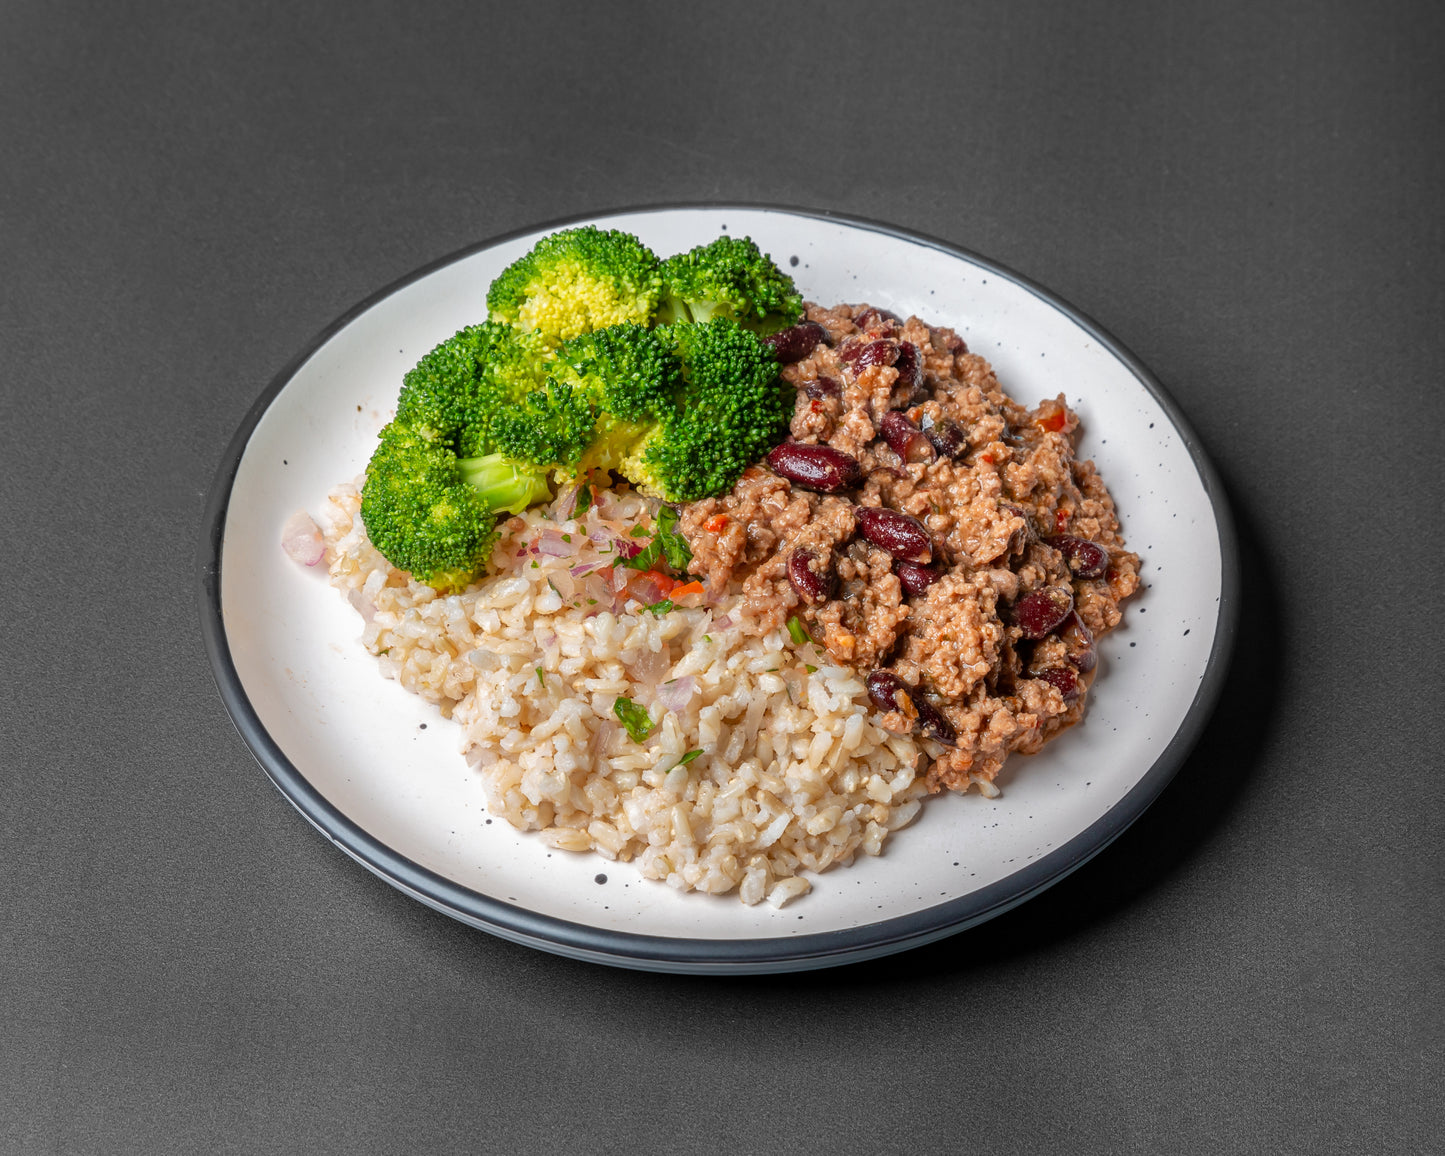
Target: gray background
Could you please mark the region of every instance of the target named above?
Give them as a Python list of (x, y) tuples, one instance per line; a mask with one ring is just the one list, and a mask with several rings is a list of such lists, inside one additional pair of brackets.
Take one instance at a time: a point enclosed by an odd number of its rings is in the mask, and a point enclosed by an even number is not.
[[(961, 5), (533, 6), (263, 3), (238, 7), (10, 1), (0, 15), (0, 552), (8, 577), (0, 625), (0, 1152), (204, 1151), (1407, 1152), (1428, 1150), (1441, 1127), (1441, 619), (1442, 120), (1440, 9), (1422, 4)], [(227, 721), (199, 637), (197, 555), (206, 492), (231, 434), (270, 379), (331, 320), (383, 284), (463, 246), (534, 222), (608, 207), (696, 199), (779, 202), (882, 219), (975, 249), (1048, 286), (1100, 321), (1153, 368), (1199, 430), (1235, 502), (1246, 564), (1240, 658), (1211, 727), (1171, 788), (1123, 839), (1078, 875), (1013, 914), (937, 945), (885, 961), (799, 977), (705, 980), (632, 974), (549, 957), (461, 927), (372, 878), (316, 835), (269, 784)]]

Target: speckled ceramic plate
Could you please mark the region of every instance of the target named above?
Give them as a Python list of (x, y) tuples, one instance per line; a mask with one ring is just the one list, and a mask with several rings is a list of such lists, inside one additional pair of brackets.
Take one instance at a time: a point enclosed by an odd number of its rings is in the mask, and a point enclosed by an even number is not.
[(204, 630), (221, 692), (242, 737), (282, 792), (312, 824), (363, 865), (422, 902), (481, 929), (545, 950), (621, 966), (683, 972), (761, 972), (823, 967), (894, 952), (951, 934), (1012, 907), (1079, 867), (1135, 820), (1174, 775), (1211, 711), (1227, 662), (1234, 626), (1235, 548), (1220, 486), (1178, 408), (1137, 360), (1079, 312), (1015, 274), (957, 247), (881, 224), (789, 209), (735, 206), (643, 208), (592, 219), (600, 226), (628, 229), (663, 255), (730, 233), (751, 236), (792, 274), (809, 300), (865, 301), (956, 328), (995, 368), (1007, 392), (1028, 404), (1063, 391), (1082, 418), (1081, 456), (1094, 458), (1115, 497), (1128, 543), (1142, 555), (1145, 591), (1129, 603), (1124, 626), (1101, 642), (1101, 665), (1085, 720), (1032, 757), (1013, 756), (999, 781), (1002, 796), (937, 797), (880, 855), (813, 878), (813, 893), (780, 909), (673, 890), (639, 876), (628, 864), (554, 851), (487, 814), (481, 784), (458, 753), (458, 734), (428, 705), (385, 679), (359, 641), (361, 619), (324, 576), (287, 560), (279, 544), (282, 523), (299, 507), (318, 514), (329, 488), (361, 472), (407, 368), (438, 341), (485, 316), (484, 295), (493, 276), (548, 231), (580, 221), (553, 222), (461, 252), (385, 288), (332, 325), (269, 386), (236, 434), (211, 493), (202, 563)]

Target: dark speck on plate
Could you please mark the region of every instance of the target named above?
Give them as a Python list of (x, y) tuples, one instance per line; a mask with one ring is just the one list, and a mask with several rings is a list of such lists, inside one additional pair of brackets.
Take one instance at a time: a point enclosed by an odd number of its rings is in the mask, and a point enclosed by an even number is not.
[(608, 879), (607, 875), (603, 873), (599, 873), (594, 878), (595, 883), (599, 884), (605, 884)]

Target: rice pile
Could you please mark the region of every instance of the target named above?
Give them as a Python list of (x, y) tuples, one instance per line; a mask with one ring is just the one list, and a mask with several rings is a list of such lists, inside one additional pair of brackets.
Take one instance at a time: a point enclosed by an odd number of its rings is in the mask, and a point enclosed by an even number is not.
[[(603, 493), (583, 517), (568, 517), (575, 494), (506, 522), (493, 561), (497, 572), (461, 595), (442, 596), (392, 567), (369, 543), (360, 516), (359, 480), (331, 492), (325, 534), (331, 579), (366, 620), (362, 639), (385, 673), (462, 725), (462, 751), (481, 776), (490, 811), (555, 848), (633, 862), (643, 875), (682, 890), (738, 894), (742, 902), (781, 905), (811, 890), (804, 875), (880, 852), (889, 834), (915, 818), (924, 792), (919, 744), (876, 726), (863, 680), (812, 645), (797, 646), (784, 629), (758, 634), (736, 594), (679, 596), (667, 613), (653, 613), (646, 577), (612, 564), (637, 524), (651, 529), (658, 504), (628, 491)], [(642, 742), (633, 741), (613, 710), (620, 696), (645, 709), (654, 727)]]

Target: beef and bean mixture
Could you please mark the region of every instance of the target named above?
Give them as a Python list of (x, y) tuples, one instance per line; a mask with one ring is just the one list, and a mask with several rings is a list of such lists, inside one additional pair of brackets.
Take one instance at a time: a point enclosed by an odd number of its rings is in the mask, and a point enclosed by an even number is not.
[(1138, 586), (1138, 557), (1124, 548), (1112, 502), (1092, 463), (1073, 456), (1077, 418), (1060, 396), (1028, 410), (1004, 394), (990, 366), (951, 331), (869, 306), (810, 307), (804, 321), (772, 339), (798, 399), (790, 439), (745, 473), (731, 493), (687, 506), (680, 524), (694, 554), (691, 569), (717, 590), (740, 581), (756, 631), (768, 631), (797, 615), (834, 659), (866, 672), (869, 691), (887, 729), (920, 736), (932, 758), (927, 780), (931, 789), (967, 789), (974, 777), (993, 780), (1010, 751), (1031, 752), (1082, 715), (1098, 638), (1120, 622), (1119, 603)]

